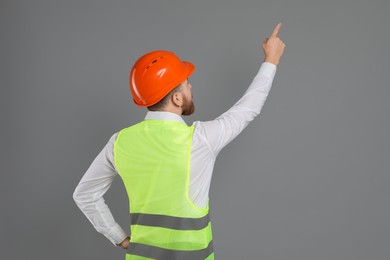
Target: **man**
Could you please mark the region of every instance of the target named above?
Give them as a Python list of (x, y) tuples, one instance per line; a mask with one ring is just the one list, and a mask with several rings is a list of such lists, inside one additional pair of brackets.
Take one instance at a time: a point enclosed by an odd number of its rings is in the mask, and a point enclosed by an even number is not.
[[(215, 159), (219, 152), (231, 141), (259, 114), (270, 90), (277, 66), (286, 46), (277, 35), (282, 25), (279, 23), (268, 38), (261, 44), (265, 57), (259, 71), (241, 99), (233, 107), (212, 121), (196, 121), (189, 127), (180, 115), (191, 115), (195, 110), (189, 78), (194, 70), (194, 65), (189, 62), (180, 60), (174, 53), (167, 51), (152, 51), (139, 58), (132, 68), (130, 75), (130, 87), (134, 102), (139, 106), (149, 108), (145, 119), (137, 124), (123, 129), (112, 136), (108, 143), (92, 163), (80, 181), (74, 192), (73, 197), (78, 206), (98, 231), (104, 235), (115, 245), (127, 250), (125, 259), (214, 259), (211, 222), (209, 215), (209, 190)], [(104, 193), (109, 189), (115, 175), (120, 175), (127, 191), (130, 205), (131, 239), (115, 221), (103, 198)]]

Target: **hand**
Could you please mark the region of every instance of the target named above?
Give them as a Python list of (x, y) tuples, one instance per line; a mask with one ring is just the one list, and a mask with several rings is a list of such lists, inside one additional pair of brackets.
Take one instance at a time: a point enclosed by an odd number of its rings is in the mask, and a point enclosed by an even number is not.
[(264, 61), (265, 61), (278, 65), (280, 59), (283, 54), (285, 46), (284, 42), (279, 38), (278, 34), (282, 24), (278, 23), (274, 29), (271, 35), (263, 41), (262, 46), (263, 52), (264, 50), (265, 57)]
[(126, 249), (127, 249), (130, 243), (130, 237), (128, 237), (122, 241), (119, 245), (121, 248)]

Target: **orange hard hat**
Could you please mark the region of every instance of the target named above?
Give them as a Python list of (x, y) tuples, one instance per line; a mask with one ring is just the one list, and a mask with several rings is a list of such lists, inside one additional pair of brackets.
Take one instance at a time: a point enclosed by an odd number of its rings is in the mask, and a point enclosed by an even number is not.
[(162, 50), (156, 50), (145, 54), (138, 59), (133, 66), (130, 73), (130, 77), (129, 81), (134, 103), (139, 106), (144, 107), (154, 105), (173, 89), (182, 83), (187, 78), (191, 75), (195, 68), (193, 64), (187, 61), (181, 61), (173, 52)]

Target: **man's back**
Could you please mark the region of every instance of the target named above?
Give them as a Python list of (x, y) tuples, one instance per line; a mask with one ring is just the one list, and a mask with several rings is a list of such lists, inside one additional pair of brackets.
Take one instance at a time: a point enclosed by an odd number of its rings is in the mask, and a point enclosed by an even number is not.
[(194, 127), (189, 127), (179, 122), (163, 120), (146, 120), (120, 131), (114, 145), (114, 162), (126, 188), (130, 202), (131, 238), (126, 257), (132, 259), (137, 256), (159, 259), (215, 259), (212, 255), (213, 251), (211, 224), (208, 212), (208, 208), (200, 209), (193, 204), (188, 197), (188, 185), (190, 174), (190, 157), (193, 131)]

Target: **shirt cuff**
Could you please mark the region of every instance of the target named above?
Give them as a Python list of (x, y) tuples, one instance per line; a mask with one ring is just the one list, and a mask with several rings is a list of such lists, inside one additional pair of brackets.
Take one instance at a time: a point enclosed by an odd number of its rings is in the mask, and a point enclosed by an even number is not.
[(270, 78), (271, 79), (273, 79), (275, 75), (277, 67), (275, 64), (268, 62), (263, 62), (259, 70), (258, 74), (260, 74)]
[(128, 236), (122, 228), (116, 223), (109, 231), (106, 237), (116, 246), (122, 242)]

